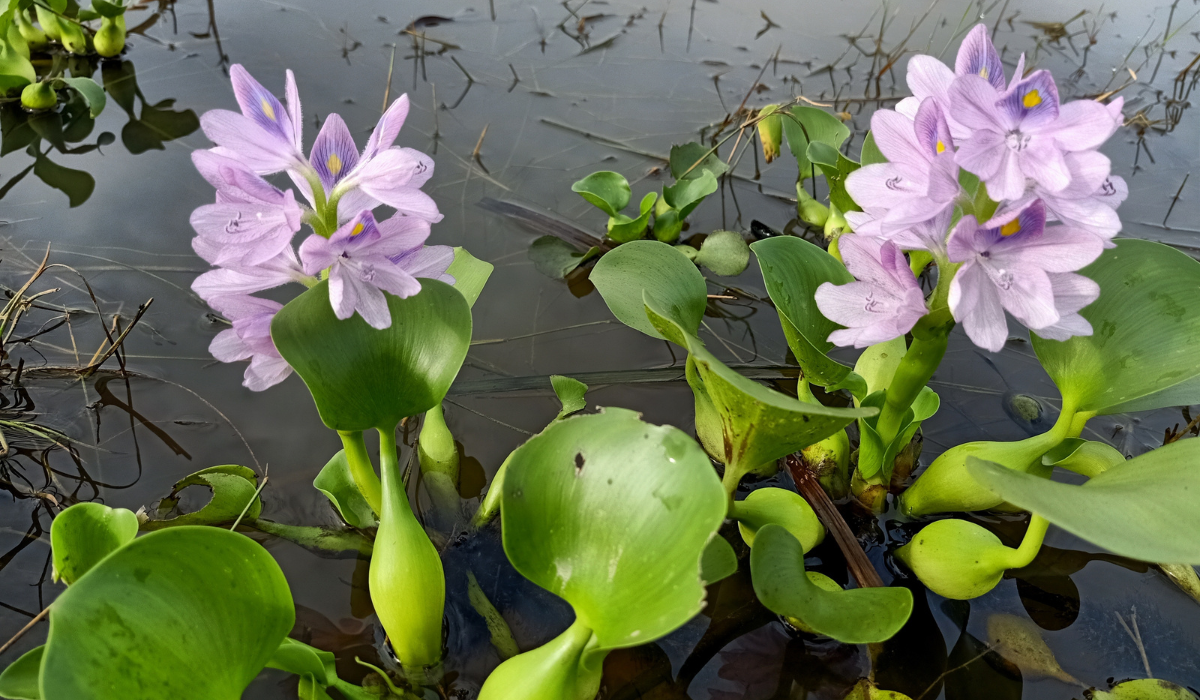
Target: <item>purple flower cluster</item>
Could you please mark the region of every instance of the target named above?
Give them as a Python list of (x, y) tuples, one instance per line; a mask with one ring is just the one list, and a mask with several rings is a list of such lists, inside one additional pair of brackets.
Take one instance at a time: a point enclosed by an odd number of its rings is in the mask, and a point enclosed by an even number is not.
[[(930, 56), (917, 55), (909, 62), (907, 79), (914, 96), (873, 115), (871, 126), (877, 145), (889, 162), (864, 166), (847, 177), (846, 189), (864, 211), (845, 214), (856, 235), (841, 238), (841, 249), (856, 251), (845, 264), (860, 281), (841, 289), (827, 283), (817, 290), (817, 302), (825, 316), (849, 328), (830, 336), (831, 343), (860, 346), (904, 335), (926, 311), (926, 301), (911, 293), (911, 274), (876, 275), (865, 271), (861, 250), (876, 253), (871, 266), (896, 267), (889, 247), (850, 242), (863, 237), (889, 242), (903, 250), (926, 250), (937, 264), (951, 312), (975, 344), (994, 352), (1001, 349), (1007, 337), (1006, 312), (1043, 337), (1058, 339), (1091, 334), (1091, 327), (1078, 311), (1097, 298), (1099, 287), (1076, 272), (1099, 256), (1122, 227), (1116, 209), (1129, 192), (1123, 179), (1110, 173), (1110, 160), (1096, 150), (1122, 125), (1121, 97), (1106, 105), (1088, 99), (1061, 103), (1056, 84), (1045, 69), (1025, 75), (1022, 55), (1010, 83), (985, 27), (978, 24), (963, 41), (953, 70)], [(977, 180), (983, 192), (967, 192), (963, 184)], [(991, 205), (977, 212), (982, 201)]]
[[(346, 319), (358, 312), (369, 325), (382, 330), (392, 323), (384, 292), (403, 298), (420, 292), (419, 276), (454, 282), (446, 273), (454, 255), (448, 246), (424, 246), (432, 225), (443, 218), (433, 200), (419, 189), (433, 174), (433, 160), (416, 150), (392, 146), (410, 108), (407, 95), (396, 100), (383, 115), (360, 154), (342, 117), (331, 113), (320, 130), (307, 159), (303, 154), (301, 105), (292, 71), (286, 73), (286, 107), (238, 64), (230, 70), (233, 89), (242, 113), (214, 109), (201, 117), (202, 129), (217, 147), (192, 154), (197, 170), (216, 190), (215, 203), (198, 207), (189, 219), (195, 231), (193, 250), (217, 269), (199, 275), (192, 290), (231, 321), (233, 327), (218, 334), (209, 349), (220, 362), (249, 361), (244, 384), (253, 390), (262, 390), (283, 380), (292, 371), (272, 344), (269, 324), (282, 305), (253, 295), (294, 281), (309, 286), (328, 278), (331, 304), (337, 318)], [(298, 202), (292, 189), (282, 190), (262, 177), (285, 172), (304, 199)], [(371, 211), (382, 204), (397, 210), (389, 220), (377, 221)], [(305, 222), (314, 230), (296, 250), (292, 241)]]

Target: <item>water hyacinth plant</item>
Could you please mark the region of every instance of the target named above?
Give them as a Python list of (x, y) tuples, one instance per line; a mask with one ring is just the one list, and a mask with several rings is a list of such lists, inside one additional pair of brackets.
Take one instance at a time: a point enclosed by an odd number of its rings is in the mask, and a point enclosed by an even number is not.
[[(842, 151), (850, 129), (817, 106), (769, 105), (741, 125), (756, 132), (769, 163), (788, 149), (797, 162), (797, 215), (817, 236), (769, 235), (751, 244), (730, 230), (681, 243), (686, 219), (728, 173), (715, 147), (691, 143), (671, 151), (672, 184), (644, 196), (632, 217), (630, 184), (619, 172), (597, 171), (571, 188), (609, 216), (605, 240), (564, 257), (563, 276), (580, 266), (618, 322), (683, 354), (682, 373), (692, 393), (694, 435), (617, 406), (588, 411), (587, 385), (563, 375), (546, 378), (562, 411), (502, 460), (467, 529), (460, 494), (460, 454), (442, 408), (472, 343), (473, 311), (493, 268), (460, 248), (425, 244), (443, 215), (423, 188), (435, 171), (431, 156), (396, 144), (410, 108), (406, 95), (389, 104), (360, 151), (341, 116), (329, 114), (306, 152), (297, 79), (287, 70), (282, 101), (238, 64), (229, 69), (237, 110), (212, 110), (199, 121), (214, 146), (191, 155), (216, 197), (191, 213), (194, 251), (213, 267), (196, 278), (191, 289), (229, 323), (208, 348), (217, 361), (246, 363), (243, 385), (259, 393), (299, 375), (322, 421), (343, 443), (313, 481), (346, 526), (335, 530), (274, 523), (263, 518), (263, 479), (244, 465), (212, 465), (180, 480), (151, 513), (78, 502), (57, 514), (50, 533), (52, 577), (69, 588), (49, 606), (50, 638), (0, 672), (0, 696), (21, 700), (140, 697), (150, 688), (173, 697), (238, 698), (264, 667), (295, 674), (301, 698), (464, 697), (442, 665), (460, 621), (445, 616), (449, 587), (441, 551), (497, 525), (511, 569), (570, 608), (572, 619), (523, 650), (470, 571), (468, 597), (487, 625), (500, 660), (475, 697), (485, 700), (593, 700), (602, 690), (606, 659), (679, 630), (712, 605), (714, 586), (738, 573), (765, 619), (779, 619), (791, 633), (869, 647), (870, 671), (850, 678), (848, 698), (905, 698), (875, 686), (882, 648), (929, 610), (920, 585), (943, 598), (965, 600), (987, 594), (1011, 571), (1032, 565), (1052, 525), (1125, 558), (1157, 564), (1185, 586), (1200, 584), (1191, 565), (1200, 563), (1200, 441), (1182, 439), (1133, 458), (1081, 435), (1094, 416), (1200, 403), (1200, 368), (1191, 349), (1200, 334), (1200, 309), (1179, 303), (1200, 288), (1200, 262), (1163, 244), (1117, 238), (1126, 186), (1098, 149), (1121, 126), (1122, 101), (1062, 100), (1048, 71), (1007, 73), (982, 24), (968, 32), (952, 68), (929, 56), (914, 56), (907, 67), (912, 96), (875, 113), (858, 162)], [(937, 416), (941, 401), (930, 385), (957, 327), (981, 352), (998, 353), (1009, 341), (1009, 316), (1029, 331), (1036, 357), (1062, 395), (1061, 413), (1049, 429), (1019, 442), (973, 442), (950, 446), (908, 485), (919, 458), (921, 426)], [(249, 530), (370, 559), (365, 578), (394, 672), (376, 669), (372, 689), (340, 679), (334, 654), (287, 637), (297, 620), (291, 591), (275, 558), (242, 533)], [(706, 274), (741, 275), (753, 253), (795, 364), (795, 383), (762, 384), (724, 362), (700, 336), (712, 306)], [(1030, 516), (1015, 547), (973, 520), (951, 517), (892, 528), (904, 541), (880, 558), (894, 576), (887, 586), (833, 502), (850, 500), (881, 513), (892, 493), (901, 520), (990, 509)], [(1006, 642), (1027, 656), (1052, 657), (1036, 629), (1010, 614), (993, 614), (975, 660)], [(1143, 679), (1091, 690), (1089, 697), (1188, 697), (1177, 685)], [(409, 495), (417, 468), (434, 505), (434, 516), (419, 521)], [(102, 25), (93, 42), (114, 42), (122, 5), (97, 4)], [(419, 439), (404, 469), (396, 431), (419, 423)], [(37, 21), (66, 45), (71, 30), (38, 3)], [(212, 491), (206, 505), (184, 514), (182, 493), (191, 486)], [(849, 578), (819, 573), (831, 566), (828, 539), (844, 554)], [(13, 27), (28, 37), (31, 18), (17, 7)], [(1043, 674), (1079, 684), (1053, 662)], [(378, 470), (365, 437), (378, 435)], [(862, 351), (850, 366), (835, 347)], [(828, 201), (815, 196), (818, 177), (827, 183)], [(783, 469), (793, 479), (760, 484)], [(1054, 480), (1056, 468), (1082, 477)]]

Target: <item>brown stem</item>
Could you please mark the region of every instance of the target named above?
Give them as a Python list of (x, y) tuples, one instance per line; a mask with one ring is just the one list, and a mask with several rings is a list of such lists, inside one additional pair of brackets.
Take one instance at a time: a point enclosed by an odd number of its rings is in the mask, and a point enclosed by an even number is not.
[(795, 454), (784, 457), (784, 462), (794, 481), (800, 494), (807, 500), (820, 520), (830, 531), (846, 559), (851, 573), (860, 587), (884, 587), (882, 580), (846, 522), (818, 481), (816, 477)]

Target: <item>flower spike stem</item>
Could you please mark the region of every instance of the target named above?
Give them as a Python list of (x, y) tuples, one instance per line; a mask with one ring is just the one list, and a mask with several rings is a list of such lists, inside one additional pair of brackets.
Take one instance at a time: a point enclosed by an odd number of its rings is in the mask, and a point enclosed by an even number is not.
[(813, 473), (809, 471), (796, 454), (785, 456), (784, 462), (794, 481), (800, 494), (807, 500), (821, 521), (833, 535), (846, 560), (851, 573), (861, 588), (884, 586), (881, 578), (861, 547), (857, 539)]
[(367, 451), (362, 431), (338, 431), (339, 436), (342, 440), (350, 471), (356, 485), (376, 515), (380, 515), (382, 502), (382, 489), (381, 482), (375, 471)]
[(949, 332), (954, 323), (945, 309), (941, 313), (935, 311), (921, 319), (913, 329), (913, 341), (898, 367), (891, 383), (887, 389), (886, 400), (878, 419), (876, 428), (884, 445), (890, 444), (902, 427), (904, 416), (920, 392), (927, 384), (938, 367), (946, 351)]

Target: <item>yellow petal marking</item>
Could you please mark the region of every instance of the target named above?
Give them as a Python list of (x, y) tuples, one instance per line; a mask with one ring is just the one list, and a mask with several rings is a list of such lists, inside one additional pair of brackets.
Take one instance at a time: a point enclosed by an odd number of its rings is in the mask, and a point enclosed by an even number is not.
[(944, 142), (939, 139), (936, 144), (936, 151), (939, 155), (944, 152), (946, 148)]
[(1025, 108), (1030, 109), (1039, 105), (1042, 103), (1042, 99), (1038, 90), (1034, 89), (1025, 95), (1022, 101)]
[(982, 66), (979, 71), (978, 75), (985, 79), (989, 79), (989, 74), (987, 66)]
[(355, 225), (352, 231), (351, 236), (355, 236), (360, 234), (364, 229), (364, 225), (361, 221)]
[(276, 120), (276, 117), (272, 106), (266, 98), (261, 99), (261, 106), (262, 110), (267, 117), (273, 121)]
[(1002, 226), (1000, 231), (1002, 236), (1011, 236), (1017, 233), (1021, 230), (1019, 219), (1013, 219), (1013, 220)]
[(336, 153), (330, 153), (326, 163), (327, 168), (332, 175), (338, 175), (343, 166), (342, 162)]

